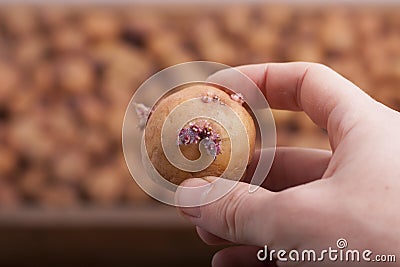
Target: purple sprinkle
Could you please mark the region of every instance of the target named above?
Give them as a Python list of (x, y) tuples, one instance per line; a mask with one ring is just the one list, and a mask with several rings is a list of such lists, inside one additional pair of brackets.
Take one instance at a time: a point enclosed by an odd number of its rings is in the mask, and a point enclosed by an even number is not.
[(180, 130), (178, 137), (178, 145), (198, 144), (201, 140), (206, 139), (205, 146), (208, 153), (214, 157), (217, 155), (222, 153), (221, 146), (221, 140), (219, 134), (214, 132), (209, 122), (205, 120), (197, 123), (197, 124), (193, 122), (189, 123), (189, 126), (184, 128)]

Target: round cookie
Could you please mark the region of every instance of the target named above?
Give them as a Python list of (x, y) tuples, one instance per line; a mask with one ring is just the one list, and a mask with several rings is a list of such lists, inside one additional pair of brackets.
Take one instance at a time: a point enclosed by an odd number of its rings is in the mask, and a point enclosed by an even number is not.
[[(238, 180), (241, 172), (236, 166), (242, 166), (245, 160), (249, 164), (255, 149), (256, 131), (253, 119), (247, 110), (242, 106), (243, 102), (243, 97), (239, 94), (232, 94), (215, 85), (199, 83), (195, 84), (186, 85), (181, 89), (170, 94), (161, 99), (155, 106), (148, 119), (145, 129), (145, 145), (150, 160), (155, 168), (162, 177), (173, 183), (178, 185), (185, 179), (194, 177), (215, 176), (219, 177), (223, 174), (223, 178)], [(200, 171), (191, 172), (182, 170), (174, 166), (167, 158), (164, 152), (161, 139), (162, 129), (163, 124), (169, 115), (177, 106), (190, 99), (201, 99), (201, 101), (194, 102), (192, 108), (195, 109), (199, 116), (186, 124), (176, 133), (176, 140), (171, 140), (171, 142), (176, 142), (184, 156), (190, 160), (195, 160), (200, 157), (199, 145), (204, 145), (208, 153), (215, 158), (208, 167)], [(241, 129), (245, 128), (249, 146), (245, 143), (234, 150), (236, 154), (232, 154), (231, 143), (235, 141), (230, 138), (237, 138), (237, 133), (228, 133), (224, 126), (211, 118), (202, 118), (202, 114), (206, 113), (207, 109), (221, 109), (226, 104), (240, 119), (240, 123), (244, 126), (233, 127), (233, 129)], [(224, 173), (230, 161), (231, 167)], [(246, 155), (249, 148), (248, 158), (242, 158)], [(233, 122), (239, 120), (229, 120), (232, 118), (224, 118)]]

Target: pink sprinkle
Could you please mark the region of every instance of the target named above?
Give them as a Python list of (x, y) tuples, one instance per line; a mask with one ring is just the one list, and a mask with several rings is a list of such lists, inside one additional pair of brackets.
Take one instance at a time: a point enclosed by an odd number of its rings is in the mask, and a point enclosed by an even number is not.
[(237, 94), (232, 94), (231, 97), (231, 99), (241, 104), (245, 103), (244, 102), (244, 99), (242, 94), (240, 93), (235, 93)]

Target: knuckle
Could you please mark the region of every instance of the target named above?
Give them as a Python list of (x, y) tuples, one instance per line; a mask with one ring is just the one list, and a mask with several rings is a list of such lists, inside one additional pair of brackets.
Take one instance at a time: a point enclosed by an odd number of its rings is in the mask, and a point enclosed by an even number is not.
[(316, 74), (320, 74), (318, 75), (324, 74), (328, 75), (337, 74), (337, 72), (333, 70), (333, 69), (326, 65), (319, 63), (309, 62), (311, 63), (306, 63), (307, 72), (311, 74), (311, 73)]
[(308, 63), (310, 64), (309, 67), (312, 72), (312, 70), (317, 71), (326, 71), (333, 72), (333, 70), (329, 67), (326, 65), (319, 63)]
[(295, 236), (307, 235), (314, 231), (315, 231), (315, 225), (310, 222), (310, 218), (321, 219), (325, 217), (327, 211), (326, 207), (330, 207), (330, 200), (320, 192), (310, 191), (300, 186), (299, 188), (292, 188), (276, 194), (272, 201), (274, 206), (271, 210), (273, 209), (272, 230), (275, 240), (286, 240)]
[(287, 235), (291, 235), (290, 230), (292, 227), (294, 222), (298, 223), (303, 218), (308, 218), (312, 215), (309, 209), (307, 204), (307, 200), (302, 197), (296, 190), (288, 189), (274, 195), (273, 199), (271, 201), (272, 208), (270, 208), (271, 212), (271, 232), (275, 238), (275, 240), (283, 240), (287, 238), (286, 234)]
[(269, 208), (270, 214), (270, 225), (271, 229), (270, 230), (271, 234), (275, 237), (274, 240), (279, 240), (281, 237), (281, 229), (283, 229), (288, 220), (288, 215), (287, 213), (290, 208), (291, 199), (291, 195), (286, 193), (286, 191), (282, 191), (282, 192), (275, 194), (270, 203), (271, 207)]
[(226, 197), (224, 200), (220, 210), (224, 223), (224, 227), (226, 230), (226, 234), (230, 240), (234, 242), (234, 241), (238, 240), (242, 237), (243, 231), (242, 231), (245, 227), (243, 224), (245, 223), (243, 219), (247, 217), (244, 213), (246, 210), (245, 205), (245, 201), (247, 194), (246, 190), (240, 187), (235, 189), (230, 193)]

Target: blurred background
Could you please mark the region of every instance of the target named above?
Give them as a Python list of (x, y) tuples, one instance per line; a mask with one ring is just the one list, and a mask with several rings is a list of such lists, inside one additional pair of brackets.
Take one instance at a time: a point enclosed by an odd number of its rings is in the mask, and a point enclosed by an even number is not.
[[(221, 247), (207, 247), (197, 238), (194, 228), (182, 220), (175, 209), (158, 203), (145, 195), (131, 177), (124, 162), (121, 145), (121, 129), (125, 109), (136, 88), (151, 75), (164, 68), (178, 63), (195, 60), (209, 60), (231, 65), (266, 62), (309, 61), (324, 63), (354, 82), (375, 98), (394, 109), (400, 110), (400, 6), (395, 0), (388, 4), (366, 4), (360, 1), (339, 5), (327, 3), (318, 5), (296, 1), (259, 3), (255, 1), (238, 3), (201, 4), (157, 3), (148, 4), (125, 1), (117, 4), (107, 1), (76, 4), (22, 4), (0, 1), (0, 266), (205, 266), (209, 266), (213, 252)], [(312, 124), (304, 114), (284, 111), (274, 111), (277, 127), (278, 145), (302, 146), (330, 149), (325, 132)]]

